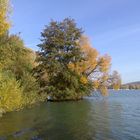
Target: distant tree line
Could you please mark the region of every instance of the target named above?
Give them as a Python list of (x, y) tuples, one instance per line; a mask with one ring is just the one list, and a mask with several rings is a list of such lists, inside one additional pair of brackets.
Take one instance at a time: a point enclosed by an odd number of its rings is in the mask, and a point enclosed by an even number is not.
[(135, 90), (140, 89), (140, 84), (124, 84), (126, 85), (122, 85), (121, 88), (122, 89), (131, 89), (129, 90), (133, 89), (137, 89)]

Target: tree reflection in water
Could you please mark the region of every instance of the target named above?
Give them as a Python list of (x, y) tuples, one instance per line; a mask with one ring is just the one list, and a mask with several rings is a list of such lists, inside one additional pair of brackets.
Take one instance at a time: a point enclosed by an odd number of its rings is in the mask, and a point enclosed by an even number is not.
[[(35, 139), (39, 140), (42, 139), (48, 140), (46, 139), (53, 140), (85, 140), (104, 139), (102, 138), (111, 139), (115, 139), (114, 130), (115, 132), (117, 128), (122, 122), (115, 117), (120, 118), (121, 112), (121, 106), (115, 102), (109, 103), (107, 99), (98, 100), (90, 99), (84, 99), (86, 100), (75, 102), (63, 102), (57, 103), (59, 102), (50, 103), (50, 102), (42, 104), (31, 109), (27, 109), (19, 112), (7, 113), (4, 117), (0, 119), (0, 136), (5, 137), (8, 139), (14, 139), (18, 138), (23, 139)], [(115, 108), (117, 105), (117, 109)]]

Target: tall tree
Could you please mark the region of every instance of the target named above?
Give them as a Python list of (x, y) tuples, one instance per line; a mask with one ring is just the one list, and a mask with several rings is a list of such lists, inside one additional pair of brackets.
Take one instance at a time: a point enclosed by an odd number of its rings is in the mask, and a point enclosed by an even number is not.
[(38, 52), (38, 56), (37, 61), (39, 64), (36, 69), (38, 79), (40, 82), (40, 86), (43, 88), (41, 89), (45, 91), (55, 100), (67, 100), (83, 98), (81, 97), (85, 94), (90, 89), (86, 87), (90, 85), (89, 83), (84, 83), (83, 84), (84, 78), (76, 72), (75, 72), (70, 68), (70, 64), (74, 64), (75, 65), (83, 60), (83, 54), (80, 48), (80, 46), (78, 42), (80, 39), (82, 34), (82, 30), (76, 27), (76, 24), (74, 20), (66, 18), (61, 22), (52, 21), (48, 27), (47, 25), (45, 29), (42, 33), (42, 40), (41, 38), (42, 44), (37, 45), (40, 47), (40, 51)]
[[(38, 65), (35, 70), (36, 72), (36, 76), (38, 80), (43, 91), (48, 93), (53, 100), (67, 100), (74, 99), (74, 100), (82, 98), (85, 95), (89, 95), (93, 89), (103, 89), (102, 92), (106, 90), (106, 84), (108, 71), (110, 67), (110, 57), (107, 55), (103, 56), (99, 55), (98, 51), (94, 48), (92, 48), (87, 37), (84, 37), (81, 29), (77, 28), (74, 20), (66, 18), (61, 22), (52, 21), (48, 27), (47, 25), (45, 29), (42, 33), (42, 40), (41, 38), (42, 43), (38, 45), (40, 47), (40, 51), (36, 54), (38, 55), (37, 60)], [(94, 86), (98, 81), (98, 85)]]
[(80, 62), (76, 63), (78, 64), (73, 64), (71, 63), (70, 67), (74, 70), (78, 72), (83, 75), (84, 75), (85, 79), (88, 79), (83, 81), (87, 81), (89, 80), (91, 81), (93, 85), (93, 89), (98, 90), (96, 89), (100, 90), (103, 95), (107, 94), (107, 88), (108, 84), (107, 82), (109, 77), (108, 75), (110, 68), (110, 64), (111, 60), (110, 56), (106, 55), (103, 56), (99, 54), (99, 52), (94, 48), (92, 46), (87, 36), (81, 36), (80, 41), (79, 39), (80, 48), (82, 52), (84, 59)]
[(9, 4), (9, 0), (0, 0), (0, 36), (3, 34), (9, 29), (10, 25), (9, 21), (8, 20), (9, 12), (10, 8)]
[(12, 71), (18, 79), (20, 79), (24, 72), (27, 71), (31, 71), (33, 67), (34, 63), (34, 58), (36, 57), (32, 56), (35, 54), (30, 49), (26, 48), (22, 39), (17, 35), (10, 35), (6, 34), (0, 37), (3, 40), (1, 41), (0, 42), (0, 65), (1, 69), (8, 70)]

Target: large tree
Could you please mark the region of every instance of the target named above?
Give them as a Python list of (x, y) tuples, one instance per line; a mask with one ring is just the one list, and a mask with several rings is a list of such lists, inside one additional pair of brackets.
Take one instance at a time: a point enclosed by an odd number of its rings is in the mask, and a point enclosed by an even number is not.
[(79, 62), (76, 64), (72, 64), (70, 65), (72, 69), (78, 72), (84, 76), (86, 81), (90, 80), (91, 81), (93, 86), (92, 85), (93, 90), (100, 90), (100, 92), (104, 95), (108, 94), (107, 93), (107, 90), (109, 77), (109, 73), (110, 67), (111, 57), (106, 54), (107, 55), (100, 55), (98, 51), (94, 48), (92, 46), (90, 42), (88, 37), (84, 36), (81, 36), (80, 41), (79, 39), (80, 48), (83, 54), (84, 58), (85, 59), (80, 62)]
[(107, 55), (103, 56), (100, 56), (96, 49), (92, 48), (89, 43), (87, 38), (83, 36), (83, 33), (81, 29), (77, 28), (75, 21), (72, 19), (67, 18), (60, 22), (52, 21), (44, 30), (41, 34), (42, 38), (41, 39), (42, 43), (38, 45), (40, 49), (37, 53), (37, 61), (38, 65), (35, 70), (35, 74), (38, 79), (40, 83), (41, 88), (41, 92), (47, 92), (53, 100), (69, 100), (74, 99), (72, 100), (81, 99), (85, 95), (89, 95), (94, 88), (95, 90), (95, 82), (98, 80), (99, 84), (97, 88), (103, 89), (105, 86), (105, 81), (107, 81), (107, 75), (110, 65), (110, 59)]
[(23, 40), (17, 35), (12, 35), (6, 34), (0, 37), (0, 68), (6, 71), (7, 70), (13, 71), (11, 72), (14, 73), (17, 79), (20, 79), (23, 75), (24, 72), (29, 72), (33, 69), (34, 61), (35, 56), (34, 55), (33, 51), (25, 47)]
[(61, 22), (52, 21), (49, 26), (46, 26), (46, 27), (42, 33), (42, 40), (41, 38), (42, 44), (37, 45), (40, 47), (40, 51), (38, 52), (38, 56), (37, 61), (39, 64), (36, 69), (37, 74), (40, 85), (43, 91), (47, 92), (51, 97), (54, 100), (71, 100), (71, 99), (75, 100), (81, 98), (89, 92), (90, 82), (84, 83), (83, 82), (83, 77), (79, 73), (74, 71), (70, 68), (70, 64), (76, 64), (81, 62), (84, 58), (78, 42), (80, 39), (82, 34), (82, 30), (76, 27), (76, 24), (73, 19), (67, 19), (69, 18), (65, 19)]

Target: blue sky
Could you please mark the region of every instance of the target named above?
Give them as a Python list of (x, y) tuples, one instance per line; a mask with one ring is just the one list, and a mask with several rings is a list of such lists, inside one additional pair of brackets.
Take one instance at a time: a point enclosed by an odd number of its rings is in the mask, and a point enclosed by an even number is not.
[(37, 49), (36, 45), (40, 42), (39, 37), (40, 39), (40, 33), (46, 24), (47, 25), (51, 19), (57, 20), (61, 20), (67, 17), (70, 17), (75, 19), (79, 27), (82, 27), (84, 30), (86, 35), (88, 35), (91, 41), (93, 46), (102, 54), (108, 53), (112, 58), (112, 70), (118, 70), (121, 74), (123, 83), (131, 82), (140, 80), (140, 0), (12, 0), (13, 7), (13, 11), (11, 19), (13, 25), (11, 29), (11, 33), (17, 33), (21, 32), (21, 36), (25, 42), (27, 46), (35, 50)]

